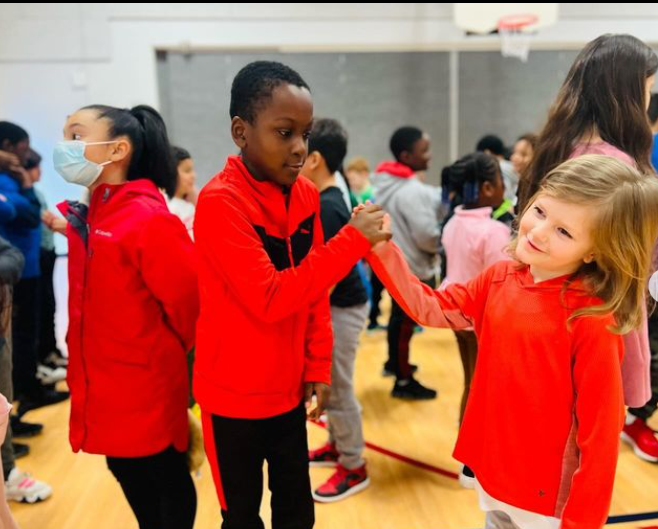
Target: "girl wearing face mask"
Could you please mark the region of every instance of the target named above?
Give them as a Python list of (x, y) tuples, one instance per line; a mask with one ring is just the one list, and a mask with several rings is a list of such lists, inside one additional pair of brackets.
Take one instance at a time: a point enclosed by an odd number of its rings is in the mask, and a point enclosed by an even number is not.
[(80, 109), (67, 118), (63, 140), (54, 148), (54, 167), (66, 181), (82, 185), (90, 191), (90, 205), (69, 201), (58, 206), (68, 221), (69, 265), (69, 328), (67, 338), (69, 353), (68, 381), (71, 393), (70, 441), (73, 450), (106, 455), (108, 467), (118, 481), (142, 529), (192, 529), (196, 510), (196, 492), (184, 458), (188, 443), (186, 352), (193, 346), (198, 308), (198, 295), (192, 242), (180, 220), (169, 213), (159, 187), (172, 194), (176, 184), (176, 170), (170, 151), (165, 125), (160, 115), (151, 107), (139, 106), (131, 110), (95, 105)]

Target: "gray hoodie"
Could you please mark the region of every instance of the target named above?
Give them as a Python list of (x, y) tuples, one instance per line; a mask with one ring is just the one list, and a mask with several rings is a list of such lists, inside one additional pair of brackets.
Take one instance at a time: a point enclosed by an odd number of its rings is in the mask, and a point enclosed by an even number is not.
[(441, 204), (441, 192), (439, 188), (422, 183), (414, 176), (405, 178), (382, 172), (374, 175), (372, 182), (374, 190), (375, 202), (391, 215), (393, 240), (401, 249), (413, 273), (421, 280), (433, 278), (437, 272), (437, 261), (436, 257), (440, 240), (440, 222), (445, 216), (445, 211)]

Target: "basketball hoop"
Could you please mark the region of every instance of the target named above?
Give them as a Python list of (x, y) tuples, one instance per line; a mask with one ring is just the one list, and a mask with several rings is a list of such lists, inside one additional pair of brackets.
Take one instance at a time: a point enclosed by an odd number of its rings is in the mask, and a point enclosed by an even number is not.
[(519, 59), (523, 62), (527, 62), (532, 38), (532, 34), (528, 30), (529, 27), (535, 25), (538, 21), (538, 16), (531, 14), (524, 15), (520, 14), (501, 17), (498, 22), (498, 30), (501, 40), (501, 52), (504, 57), (514, 57)]

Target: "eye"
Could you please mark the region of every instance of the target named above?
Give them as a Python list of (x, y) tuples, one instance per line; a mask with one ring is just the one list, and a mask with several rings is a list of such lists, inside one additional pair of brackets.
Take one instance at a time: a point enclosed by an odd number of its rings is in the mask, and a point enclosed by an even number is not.
[(534, 208), (533, 208), (536, 214), (541, 217), (544, 217), (544, 211), (539, 207), (538, 206), (534, 206)]
[(278, 132), (282, 137), (286, 138), (290, 137), (292, 133), (291, 130), (287, 129), (279, 129)]
[(563, 228), (558, 228), (558, 232), (562, 235), (563, 235), (571, 239), (573, 238), (568, 231)]
[(305, 131), (303, 135), (304, 140), (308, 140), (310, 138), (311, 132), (312, 131)]

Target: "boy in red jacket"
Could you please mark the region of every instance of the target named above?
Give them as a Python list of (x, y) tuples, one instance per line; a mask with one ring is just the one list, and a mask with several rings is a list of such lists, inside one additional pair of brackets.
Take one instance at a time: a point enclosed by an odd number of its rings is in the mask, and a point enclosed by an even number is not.
[(315, 521), (308, 472), (308, 452), (305, 421), (313, 392), (317, 395), (317, 406), (309, 415), (318, 418), (327, 401), (330, 380), (332, 339), (328, 292), (370, 249), (371, 245), (391, 237), (382, 228), (383, 211), (377, 206), (369, 206), (324, 246), (319, 213), (319, 195), (312, 183), (298, 174), (307, 156), (307, 142), (313, 119), (313, 104), (308, 86), (295, 71), (279, 63), (260, 61), (244, 66), (234, 80), (231, 92), (231, 133), (241, 155), (229, 157), (224, 170), (214, 177), (200, 193), (195, 222), (195, 237), (199, 259), (199, 280), (201, 301), (194, 380), (194, 393), (202, 409), (205, 443), (223, 514), (223, 529), (263, 529), (259, 511), (262, 495), (262, 470), (264, 461), (268, 462), (273, 529), (310, 529)]

